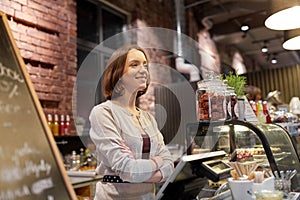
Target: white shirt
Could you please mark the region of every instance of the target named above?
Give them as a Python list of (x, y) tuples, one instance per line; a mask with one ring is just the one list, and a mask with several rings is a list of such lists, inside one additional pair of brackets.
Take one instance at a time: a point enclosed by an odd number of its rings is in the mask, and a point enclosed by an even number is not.
[[(97, 183), (97, 190), (107, 194), (100, 194), (109, 196), (101, 196), (101, 198), (108, 198), (117, 199), (118, 194), (121, 199), (126, 199), (125, 195), (130, 199), (131, 195), (136, 197), (140, 195), (141, 198), (132, 198), (135, 199), (145, 199), (141, 197), (149, 193), (153, 194), (154, 190), (154, 184), (148, 183), (142, 183), (152, 176), (153, 171), (157, 170), (155, 165), (151, 159), (142, 159), (142, 153), (143, 141), (140, 128), (134, 123), (133, 116), (129, 111), (109, 100), (94, 107), (91, 112), (90, 117), (91, 127), (90, 132), (90, 136), (96, 146), (96, 152), (98, 161), (101, 161), (98, 171), (101, 175), (118, 175), (121, 179), (132, 183), (119, 183), (115, 184), (109, 183)], [(140, 113), (138, 120), (144, 132), (149, 136), (151, 146), (150, 153), (150, 157), (160, 156), (164, 160), (159, 169), (163, 176), (162, 181), (165, 181), (172, 173), (174, 168), (172, 158), (168, 150), (164, 144), (163, 138), (157, 126), (157, 124), (153, 116), (148, 112), (139, 109)], [(118, 145), (124, 140), (126, 145), (130, 148), (134, 156), (134, 158), (129, 157), (129, 154), (121, 152), (121, 147)], [(131, 192), (130, 188), (134, 185)]]

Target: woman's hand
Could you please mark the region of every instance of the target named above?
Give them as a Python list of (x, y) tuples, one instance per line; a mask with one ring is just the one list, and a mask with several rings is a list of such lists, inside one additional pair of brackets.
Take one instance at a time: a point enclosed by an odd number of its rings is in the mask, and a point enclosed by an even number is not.
[(135, 159), (134, 158), (134, 156), (131, 150), (125, 143), (125, 141), (122, 141), (119, 145), (121, 148), (122, 146), (121, 152), (129, 154), (129, 158)]
[(149, 158), (154, 162), (156, 167), (155, 168), (156, 170), (160, 169), (163, 165), (164, 161), (163, 160), (160, 156), (156, 156)]
[(144, 182), (152, 182), (152, 183), (156, 182), (160, 182), (162, 178), (162, 174), (160, 170), (156, 170), (158, 171), (155, 171), (151, 177), (147, 180)]

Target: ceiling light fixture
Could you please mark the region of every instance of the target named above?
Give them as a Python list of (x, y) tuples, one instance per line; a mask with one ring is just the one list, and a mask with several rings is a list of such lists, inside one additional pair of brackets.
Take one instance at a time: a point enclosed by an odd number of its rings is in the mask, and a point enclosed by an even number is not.
[(294, 30), (290, 30), (284, 31), (284, 41), (283, 45), (282, 45), (284, 49), (289, 50), (300, 50), (300, 29), (292, 29)]
[(241, 24), (241, 28), (240, 26), (241, 31), (246, 32), (249, 30), (249, 26), (245, 24), (243, 24), (242, 26)]
[(291, 29), (300, 28), (300, 21), (297, 19), (300, 19), (300, 8), (299, 1), (297, 0), (285, 0), (284, 2), (281, 0), (270, 0), (269, 3), (269, 11), (267, 12), (271, 15), (265, 20), (265, 26), (270, 29), (277, 30), (287, 30)]
[(264, 45), (261, 49), (262, 54), (263, 53), (267, 53), (268, 52), (268, 48), (266, 44), (268, 42), (264, 41)]
[(272, 65), (273, 64), (277, 64), (278, 62), (278, 61), (275, 54), (274, 54), (271, 60)]
[(268, 50), (267, 46), (263, 46), (261, 49), (262, 54), (263, 53), (267, 53), (268, 51)]

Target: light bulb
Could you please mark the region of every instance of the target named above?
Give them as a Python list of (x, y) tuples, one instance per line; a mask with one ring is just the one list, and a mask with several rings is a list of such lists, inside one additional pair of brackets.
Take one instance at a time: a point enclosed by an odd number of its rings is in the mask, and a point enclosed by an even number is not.
[(268, 52), (268, 50), (267, 46), (264, 46), (261, 48), (261, 52), (264, 53)]
[(273, 57), (271, 60), (272, 65), (273, 64), (277, 64), (278, 63), (278, 59), (277, 61), (276, 57)]
[(249, 30), (249, 26), (247, 25), (242, 25), (241, 27), (241, 31), (245, 32)]

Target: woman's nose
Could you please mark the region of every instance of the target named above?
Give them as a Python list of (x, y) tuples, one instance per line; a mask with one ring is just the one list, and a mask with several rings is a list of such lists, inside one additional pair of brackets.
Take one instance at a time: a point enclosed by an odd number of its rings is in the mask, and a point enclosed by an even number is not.
[(144, 65), (141, 65), (139, 71), (144, 71), (148, 72), (148, 64)]

